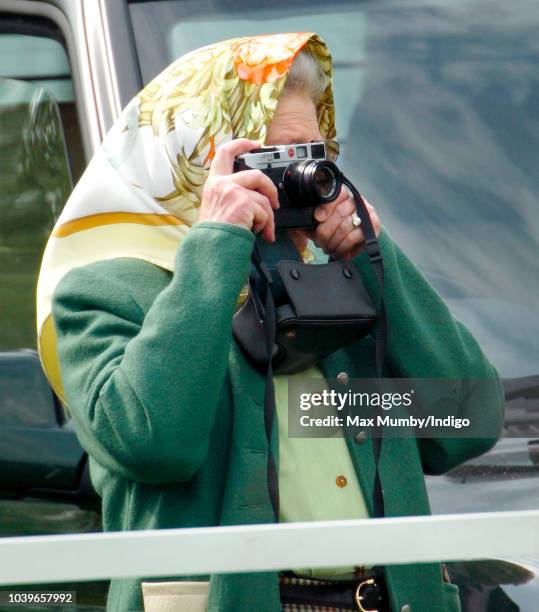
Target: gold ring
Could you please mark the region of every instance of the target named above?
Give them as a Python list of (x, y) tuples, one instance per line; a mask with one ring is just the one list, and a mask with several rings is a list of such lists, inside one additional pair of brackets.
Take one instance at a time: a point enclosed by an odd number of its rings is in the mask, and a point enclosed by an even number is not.
[(364, 598), (362, 592), (363, 587), (366, 587), (375, 584), (375, 580), (371, 578), (362, 582), (357, 585), (356, 590), (354, 596), (355, 603), (359, 612), (378, 612), (378, 609), (367, 609), (363, 607), (362, 603)]
[(352, 223), (355, 229), (361, 225), (361, 220), (359, 216), (358, 216), (356, 212), (351, 213)]

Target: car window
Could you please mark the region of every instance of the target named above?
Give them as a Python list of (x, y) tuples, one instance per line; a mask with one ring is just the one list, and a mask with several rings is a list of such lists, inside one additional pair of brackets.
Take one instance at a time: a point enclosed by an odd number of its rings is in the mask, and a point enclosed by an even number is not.
[(184, 0), (131, 3), (130, 8), (143, 79), (147, 82), (182, 53), (218, 40), (242, 35), (288, 31), (316, 31), (326, 40), (334, 58), (337, 135), (342, 151), (339, 163), (360, 190), (378, 208), (383, 224), (439, 291), (455, 315), (467, 325), (504, 378), (539, 374), (539, 318), (537, 314), (537, 282), (539, 222), (537, 157), (539, 148), (539, 50), (535, 40), (539, 19), (533, 0), (525, 0), (509, 7), (492, 0), (473, 2), (399, 0), (324, 2), (320, 0), (289, 2)]
[(24, 18), (0, 13), (0, 77), (24, 81), (44, 87), (58, 103), (64, 131), (68, 147), (71, 171), (75, 181), (80, 177), (85, 166), (79, 123), (76, 110), (71, 70), (61, 33), (54, 23), (47, 20), (35, 18)]
[[(47, 22), (7, 17), (0, 16), (0, 244), (0, 537), (30, 535), (93, 532), (102, 530), (98, 499), (90, 483), (86, 456), (64, 411), (45, 378), (36, 350), (35, 288), (44, 248), (51, 231), (72, 189), (73, 175), (81, 172), (83, 160), (69, 62), (57, 28)], [(108, 582), (90, 582), (0, 587), (0, 590), (77, 591), (77, 610), (103, 610)], [(28, 609), (42, 609), (37, 605), (27, 605)]]
[[(35, 285), (46, 240), (72, 188), (72, 182), (82, 170), (83, 159), (78, 121), (75, 109), (70, 67), (58, 28), (48, 21), (18, 18), (0, 13), (0, 212), (2, 219), (0, 226), (0, 296), (2, 305), (0, 323), (0, 351), (36, 348), (35, 312)], [(46, 132), (57, 124), (62, 133)], [(50, 119), (58, 111), (60, 121), (56, 123)], [(67, 153), (68, 167), (65, 163)]]
[(61, 42), (43, 36), (3, 33), (0, 37), (0, 75), (5, 78), (22, 79), (33, 82), (34, 84), (46, 87), (58, 102), (74, 102), (74, 97), (68, 58)]

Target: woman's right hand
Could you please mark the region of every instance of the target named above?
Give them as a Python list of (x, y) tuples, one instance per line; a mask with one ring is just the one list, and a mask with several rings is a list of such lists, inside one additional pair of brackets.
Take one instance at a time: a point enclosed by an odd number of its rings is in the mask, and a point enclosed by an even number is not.
[(199, 212), (198, 221), (212, 221), (233, 224), (260, 233), (268, 241), (273, 242), (275, 238), (275, 228), (273, 210), (279, 207), (277, 189), (269, 177), (259, 170), (254, 169), (233, 173), (234, 158), (253, 149), (261, 147), (259, 143), (241, 137), (222, 145), (217, 150), (211, 164), (209, 174), (204, 187)]

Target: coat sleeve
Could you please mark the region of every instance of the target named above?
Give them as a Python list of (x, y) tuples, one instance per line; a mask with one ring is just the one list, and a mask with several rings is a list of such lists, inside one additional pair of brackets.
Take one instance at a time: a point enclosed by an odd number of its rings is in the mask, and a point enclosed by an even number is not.
[(226, 224), (206, 222), (194, 225), (178, 248), (173, 276), (148, 262), (130, 258), (115, 259), (73, 269), (60, 282), (53, 295), (52, 315), (55, 323), (62, 380), (81, 444), (96, 461), (126, 478), (152, 484), (161, 484), (188, 480), (199, 468), (207, 456), (211, 431), (228, 364), (232, 317), (240, 290), (247, 278), (254, 236), (245, 229)]
[[(473, 457), (480, 455), (493, 446), (501, 434), (504, 414), (504, 394), (496, 369), (484, 355), (476, 341), (464, 325), (453, 317), (443, 300), (415, 266), (390, 237), (384, 227), (379, 238), (384, 264), (384, 298), (388, 327), (388, 346), (386, 360), (390, 375), (397, 378), (440, 379), (453, 379), (462, 383), (455, 399), (458, 404), (458, 416), (468, 418), (481, 437), (421, 438), (417, 440), (425, 473), (440, 474)], [(354, 259), (372, 298), (379, 299), (379, 289), (375, 274), (366, 254), (362, 254)]]

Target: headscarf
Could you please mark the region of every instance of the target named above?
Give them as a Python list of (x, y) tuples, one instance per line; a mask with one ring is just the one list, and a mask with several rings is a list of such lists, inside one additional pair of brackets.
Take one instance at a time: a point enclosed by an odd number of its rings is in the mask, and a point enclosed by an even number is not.
[(325, 44), (316, 34), (302, 32), (237, 38), (210, 45), (184, 55), (169, 66), (137, 95), (121, 113), (71, 195), (49, 238), (43, 257), (37, 288), (37, 323), (39, 356), (44, 370), (54, 391), (65, 404), (56, 345), (56, 336), (51, 314), (53, 292), (63, 276), (73, 268), (94, 262), (121, 257), (130, 257), (144, 260), (173, 272), (175, 254), (180, 242), (197, 219), (203, 186), (216, 148), (231, 139), (241, 137), (264, 142), (290, 67), (299, 51), (305, 47), (317, 58), (328, 79), (328, 84), (316, 109), (322, 138), (334, 139), (335, 131), (331, 57)]

